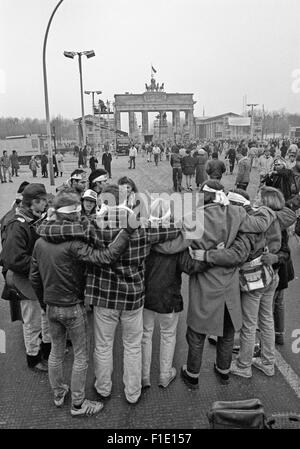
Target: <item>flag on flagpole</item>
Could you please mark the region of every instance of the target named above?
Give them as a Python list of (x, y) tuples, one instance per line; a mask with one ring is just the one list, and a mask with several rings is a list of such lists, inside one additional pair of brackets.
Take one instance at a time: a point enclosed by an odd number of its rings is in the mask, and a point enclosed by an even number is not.
[(157, 73), (157, 71), (151, 64), (151, 70), (155, 73)]

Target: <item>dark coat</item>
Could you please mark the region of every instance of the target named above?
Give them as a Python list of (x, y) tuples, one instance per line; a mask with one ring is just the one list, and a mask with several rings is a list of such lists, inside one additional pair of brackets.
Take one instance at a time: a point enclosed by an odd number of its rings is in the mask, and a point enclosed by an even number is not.
[(288, 239), (289, 239), (287, 231), (283, 229), (282, 234), (282, 240), (281, 247), (277, 255), (279, 260), (278, 264), (272, 266), (275, 268), (279, 268), (278, 272), (279, 278), (279, 282), (276, 290), (282, 290), (288, 288), (288, 283), (294, 279), (294, 270), (290, 250), (288, 243)]
[(226, 170), (225, 164), (221, 161), (217, 159), (213, 159), (207, 162), (206, 171), (208, 175), (209, 175), (211, 179), (221, 179), (222, 175)]
[(273, 173), (267, 176), (265, 182), (266, 186), (270, 186), (276, 188), (282, 192), (286, 201), (290, 199), (292, 196), (292, 190), (295, 182), (292, 170), (285, 168), (283, 168), (283, 169), (275, 173)]
[(78, 155), (78, 165), (83, 165), (84, 162), (83, 157), (83, 153), (82, 149), (80, 149)]
[[(1, 296), (5, 299), (9, 299), (9, 292), (11, 287), (17, 290), (23, 298), (36, 300), (37, 299), (29, 281), (29, 273), (32, 254), (35, 243), (38, 238), (35, 227), (37, 219), (25, 210), (20, 209), (13, 218), (7, 225), (5, 238), (0, 258), (0, 263), (3, 267), (3, 271), (6, 276), (6, 284)], [(10, 278), (10, 282), (8, 282), (8, 277)]]
[(195, 157), (196, 161), (196, 184), (199, 185), (203, 183), (203, 182), (207, 180), (207, 174), (205, 168), (208, 158), (208, 156), (206, 152), (204, 152), (199, 154)]
[(234, 162), (236, 157), (236, 150), (234, 148), (230, 148), (232, 149), (229, 149), (226, 155), (231, 162)]
[(105, 169), (110, 167), (111, 165), (112, 157), (110, 153), (104, 153), (102, 156), (102, 165), (103, 165)]
[(182, 171), (184, 175), (194, 175), (195, 171), (196, 161), (191, 155), (186, 155), (188, 156), (184, 156), (181, 162), (182, 167)]
[(47, 166), (48, 162), (48, 158), (44, 153), (41, 157), (41, 166), (43, 167)]
[(189, 274), (202, 271), (208, 268), (208, 264), (196, 261), (190, 258), (188, 250), (175, 254), (160, 254), (153, 249), (150, 253), (146, 260), (145, 289), (145, 308), (160, 313), (166, 313), (179, 312), (183, 310), (183, 300), (181, 294), (182, 272)]
[(95, 156), (92, 156), (89, 161), (89, 163), (91, 171), (97, 170), (96, 169), (96, 165), (98, 162), (98, 161)]

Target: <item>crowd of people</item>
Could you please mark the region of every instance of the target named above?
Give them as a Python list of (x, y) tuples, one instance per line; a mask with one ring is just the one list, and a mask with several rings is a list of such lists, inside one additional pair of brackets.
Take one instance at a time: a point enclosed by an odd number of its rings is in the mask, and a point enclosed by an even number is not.
[[(115, 332), (119, 322), (122, 327), (125, 398), (130, 405), (140, 401), (143, 389), (151, 387), (151, 363), (154, 322), (158, 319), (160, 331), (159, 385), (166, 389), (178, 374), (173, 362), (178, 321), (184, 306), (181, 290), (182, 272), (189, 276), (186, 337), (188, 346), (186, 363), (180, 368), (180, 376), (189, 389), (199, 388), (204, 344), (207, 336), (216, 343), (216, 360), (212, 369), (220, 383), (229, 384), (231, 375), (252, 378), (252, 366), (271, 377), (275, 372), (275, 344), (284, 344), (285, 321), (284, 316), (284, 291), (294, 276), (288, 229), (297, 219), (296, 211), (300, 206), (299, 187), (300, 160), (297, 149), (293, 167), (287, 165), (294, 148), (288, 148), (285, 156), (272, 154), (269, 147), (264, 148), (262, 156), (257, 154), (260, 183), (255, 201), (251, 203), (247, 190), (249, 179), (245, 174), (252, 169), (250, 149), (246, 144), (236, 148), (234, 144), (208, 151), (204, 144), (191, 149), (174, 146), (168, 154), (173, 173), (174, 190), (181, 190), (182, 173), (186, 179), (186, 189), (191, 190), (191, 180), (194, 175), (203, 201), (196, 206), (204, 220), (195, 224), (202, 231), (191, 238), (189, 231), (195, 225), (190, 215), (177, 220), (171, 202), (160, 197), (146, 203), (131, 177), (122, 176), (115, 185), (109, 182), (111, 161), (106, 150), (102, 160), (105, 169), (94, 167), (89, 176), (85, 168), (88, 161), (83, 159), (66, 183), (58, 188), (55, 197), (48, 194), (41, 183), (21, 183), (13, 207), (1, 220), (1, 235), (2, 249), (0, 257), (5, 283), (2, 297), (10, 302), (12, 319), (22, 319), (27, 364), (29, 368), (48, 373), (55, 406), (62, 407), (67, 394), (71, 391), (71, 416), (84, 416), (99, 413), (112, 391), (113, 351)], [(97, 401), (86, 399), (85, 394), (91, 331), (93, 338), (93, 366), (95, 377), (94, 387), (99, 397)], [(236, 158), (238, 167), (235, 187), (226, 192), (221, 180), (228, 167), (219, 158), (221, 151), (229, 161), (229, 173)], [(67, 340), (71, 341), (74, 357), (70, 387), (64, 378), (63, 367)], [(135, 169), (135, 154), (130, 154), (130, 168)], [(156, 165), (162, 152), (152, 152)], [(239, 352), (233, 361), (233, 350)]]

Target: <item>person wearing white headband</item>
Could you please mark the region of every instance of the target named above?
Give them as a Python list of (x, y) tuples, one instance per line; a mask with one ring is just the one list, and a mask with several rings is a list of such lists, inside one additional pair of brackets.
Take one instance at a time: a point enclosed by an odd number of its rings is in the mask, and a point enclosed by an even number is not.
[[(74, 240), (49, 242), (42, 234), (34, 248), (30, 280), (43, 310), (47, 309), (52, 346), (48, 364), (49, 370), (49, 379), (53, 394), (54, 403), (56, 407), (62, 407), (67, 394), (71, 389), (71, 416), (89, 416), (100, 412), (103, 407), (103, 403), (99, 401), (89, 401), (85, 396), (86, 377), (88, 368), (89, 356), (89, 340), (87, 311), (84, 304), (86, 283), (86, 269), (87, 265), (100, 269), (102, 265), (110, 266), (116, 262), (127, 247), (129, 240), (128, 230), (121, 230), (108, 245), (90, 246), (76, 236)], [(80, 201), (77, 194), (73, 192), (61, 192), (56, 197), (53, 204), (58, 218), (53, 225), (56, 230), (69, 229), (73, 226), (80, 225)], [(74, 358), (70, 388), (64, 381), (63, 370), (66, 337), (67, 332), (72, 342)]]
[[(192, 275), (189, 279), (189, 306), (187, 316), (187, 339), (189, 347), (187, 362), (181, 369), (181, 376), (184, 382), (191, 388), (198, 388), (205, 339), (207, 335), (214, 335), (218, 336), (216, 359), (214, 371), (221, 383), (228, 383), (234, 340), (234, 333), (241, 328), (242, 322), (240, 295), (239, 272), (238, 265), (246, 260), (238, 260), (239, 252), (234, 257), (227, 255), (219, 265), (210, 260), (214, 265), (206, 271)], [(197, 206), (196, 219), (184, 220), (185, 229), (195, 229), (195, 223), (199, 233), (199, 237), (194, 234), (186, 232), (186, 239), (181, 245), (177, 245), (177, 251), (184, 250), (187, 246), (191, 246), (193, 250), (197, 249), (206, 251), (215, 250), (222, 242), (228, 248), (232, 245), (240, 232), (247, 233), (258, 233), (265, 232), (276, 217), (275, 213), (267, 208), (261, 208), (252, 216), (248, 215), (244, 208), (231, 205), (223, 190), (223, 186), (219, 181), (210, 180), (200, 187), (204, 195), (204, 205)], [(247, 250), (243, 257), (249, 256)]]
[(235, 189), (234, 191), (230, 191), (227, 195), (227, 199), (231, 202), (229, 203), (240, 205), (245, 207), (246, 206), (250, 206), (250, 201), (246, 197), (241, 194), (242, 189)]
[(106, 170), (102, 169), (95, 169), (89, 176), (89, 189), (93, 190), (99, 195), (104, 187), (108, 180), (108, 174)]
[(81, 169), (77, 169), (72, 172), (70, 177), (67, 183), (77, 194), (81, 197), (86, 187), (86, 181), (87, 181), (86, 177), (87, 175), (85, 171)]
[(206, 184), (205, 184), (202, 189), (203, 192), (211, 193), (214, 194), (215, 198), (212, 200), (214, 203), (218, 203), (222, 205), (227, 206), (229, 203), (228, 199), (224, 191), (220, 189), (215, 189), (211, 187), (210, 187)]

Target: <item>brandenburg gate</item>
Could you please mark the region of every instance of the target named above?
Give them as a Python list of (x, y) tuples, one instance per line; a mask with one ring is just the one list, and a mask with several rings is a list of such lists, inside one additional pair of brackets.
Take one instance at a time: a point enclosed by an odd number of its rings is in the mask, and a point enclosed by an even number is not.
[(166, 93), (164, 90), (164, 82), (160, 86), (152, 76), (150, 85), (145, 84), (146, 90), (143, 94), (115, 94), (115, 123), (116, 129), (121, 129), (121, 113), (128, 113), (129, 117), (129, 136), (133, 136), (135, 121), (135, 112), (142, 112), (142, 131), (143, 137), (149, 133), (148, 112), (158, 112), (162, 118), (168, 112), (172, 112), (172, 123), (174, 134), (180, 133), (180, 112), (185, 111), (185, 122), (184, 129), (186, 134), (189, 133), (189, 138), (193, 138), (194, 134), (194, 104), (197, 102), (193, 100), (193, 94), (187, 93)]

